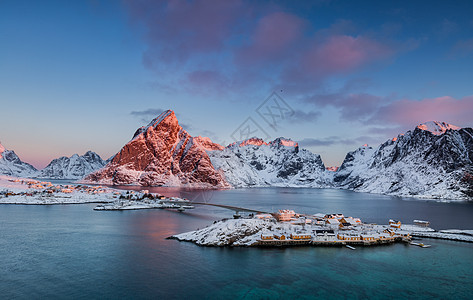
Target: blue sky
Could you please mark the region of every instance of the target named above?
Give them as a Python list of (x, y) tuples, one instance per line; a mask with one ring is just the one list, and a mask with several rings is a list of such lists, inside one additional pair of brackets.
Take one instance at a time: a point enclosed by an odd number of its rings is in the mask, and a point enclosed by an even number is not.
[[(202, 135), (224, 144), (232, 142), (249, 117), (255, 134), (267, 139), (283, 136), (299, 141), (301, 146), (321, 155), (327, 166), (340, 165), (346, 153), (366, 143), (376, 145), (425, 121), (438, 120), (465, 127), (473, 127), (473, 91), (473, 1), (302, 1), (295, 4), (291, 1), (125, 1), (7, 1), (0, 1), (0, 140), (6, 148), (15, 150), (23, 160), (42, 168), (55, 157), (94, 150), (106, 159), (115, 153), (129, 140), (136, 129), (150, 121), (162, 110), (173, 109), (181, 123), (193, 135)], [(287, 111), (271, 127), (257, 110), (275, 90), (284, 101)]]

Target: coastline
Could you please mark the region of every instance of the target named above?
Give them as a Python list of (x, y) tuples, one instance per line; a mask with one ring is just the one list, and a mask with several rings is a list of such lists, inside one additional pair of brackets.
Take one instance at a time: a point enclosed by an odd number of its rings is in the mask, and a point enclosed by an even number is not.
[[(470, 230), (455, 230), (456, 234), (445, 231), (436, 231), (429, 227), (423, 227), (415, 225), (402, 225), (397, 229), (387, 225), (364, 224), (364, 228), (358, 228), (354, 227), (349, 230), (333, 230), (334, 227), (322, 226), (304, 227), (287, 223), (277, 223), (273, 221), (252, 219), (223, 219), (202, 229), (173, 235), (167, 238), (185, 242), (190, 242), (199, 246), (218, 247), (295, 247), (303, 246), (322, 247), (360, 246), (367, 247), (386, 245), (397, 243), (411, 243), (411, 238), (431, 238), (463, 242), (473, 243), (473, 237)], [(308, 233), (311, 237), (302, 240), (292, 237), (293, 233)], [(317, 235), (316, 232), (334, 232), (332, 237), (326, 235)], [(363, 236), (375, 236), (377, 239), (364, 239)], [(276, 237), (283, 233), (286, 237), (282, 239)], [(347, 240), (344, 236), (352, 236), (354, 240)], [(264, 236), (269, 236), (266, 241)], [(354, 237), (361, 236), (361, 238)]]

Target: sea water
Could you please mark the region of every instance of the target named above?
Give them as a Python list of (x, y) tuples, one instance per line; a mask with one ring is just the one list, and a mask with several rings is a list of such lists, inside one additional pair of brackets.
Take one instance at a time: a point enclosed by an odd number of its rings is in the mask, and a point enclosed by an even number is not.
[[(165, 239), (174, 234), (202, 228), (219, 219), (233, 216), (232, 211), (210, 206), (200, 206), (182, 213), (172, 210), (93, 211), (94, 204), (75, 205), (33, 206), (29, 205), (0, 205), (0, 294), (2, 299), (23, 298), (80, 298), (84, 299), (129, 298), (141, 299), (204, 298), (215, 299), (234, 298), (242, 299), (263, 298), (319, 298), (342, 299), (389, 298), (468, 298), (473, 290), (473, 244), (458, 242), (424, 239), (432, 248), (422, 248), (401, 244), (372, 247), (359, 247), (355, 250), (337, 247), (258, 248), (202, 247), (189, 243)], [(205, 203), (223, 204), (269, 211), (288, 208), (301, 213), (338, 213), (361, 218), (365, 222), (385, 224), (390, 217), (411, 224), (413, 219), (427, 219), (435, 229), (461, 228), (472, 229), (473, 203), (448, 203), (350, 192), (341, 190), (273, 188), (206, 191), (163, 188), (153, 188), (152, 192), (158, 192), (170, 196), (179, 196)]]

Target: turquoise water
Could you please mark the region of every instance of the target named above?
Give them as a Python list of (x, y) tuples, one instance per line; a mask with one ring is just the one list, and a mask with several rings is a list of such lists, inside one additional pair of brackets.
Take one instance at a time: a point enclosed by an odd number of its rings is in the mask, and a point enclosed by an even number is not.
[[(0, 281), (0, 293), (2, 299), (61, 298), (101, 299), (108, 298), (166, 299), (175, 298), (236, 298), (241, 299), (264, 298), (327, 298), (331, 299), (400, 298), (422, 299), (441, 298), (467, 299), (473, 289), (473, 244), (425, 239), (431, 248), (421, 248), (400, 244), (351, 250), (344, 248), (316, 248), (312, 247), (273, 249), (199, 247), (193, 244), (164, 239), (170, 235), (203, 227), (220, 218), (230, 216), (232, 212), (213, 207), (202, 207), (183, 213), (167, 210), (108, 212), (93, 211), (94, 204), (49, 206), (0, 205), (0, 252), (1, 256)], [(265, 208), (291, 208), (306, 212), (340, 212), (376, 221), (386, 220), (391, 217), (404, 216), (406, 221), (413, 218), (435, 217), (438, 227), (456, 227), (468, 229), (469, 220), (459, 220), (463, 216), (473, 217), (471, 204), (440, 203), (336, 191), (289, 189), (256, 189), (246, 190), (218, 191), (206, 196), (194, 191), (195, 196), (211, 202)], [(190, 198), (190, 191), (169, 189), (164, 191), (170, 193), (185, 193)]]

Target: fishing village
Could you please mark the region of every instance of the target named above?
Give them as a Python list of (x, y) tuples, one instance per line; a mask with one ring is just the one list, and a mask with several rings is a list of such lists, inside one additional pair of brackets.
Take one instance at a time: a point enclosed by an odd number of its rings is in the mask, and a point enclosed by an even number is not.
[(411, 224), (403, 224), (397, 220), (390, 220), (385, 224), (364, 223), (360, 218), (348, 216), (339, 213), (325, 214), (321, 213), (313, 214), (296, 213), (294, 210), (282, 209), (275, 212), (267, 212), (255, 209), (214, 203), (192, 201), (185, 198), (165, 196), (157, 193), (151, 193), (147, 190), (136, 191), (130, 190), (120, 190), (105, 186), (72, 184), (54, 184), (50, 182), (30, 179), (15, 179), (3, 176), (0, 180), (4, 189), (0, 191), (0, 204), (18, 204), (43, 205), (97, 203), (93, 210), (100, 211), (139, 210), (144, 209), (163, 209), (174, 210), (182, 213), (200, 206), (213, 206), (233, 212), (232, 218), (218, 220), (204, 228), (189, 232), (174, 235), (170, 238), (194, 243), (204, 246), (236, 246), (275, 247), (312, 245), (313, 246), (345, 246), (350, 249), (356, 246), (371, 246), (398, 243), (405, 243), (425, 248), (430, 246), (414, 240), (421, 238), (443, 239), (467, 242), (473, 242), (473, 231), (469, 230), (450, 229), (437, 231), (431, 228), (429, 221), (413, 220)]
[(353, 250), (355, 246), (371, 246), (389, 244), (400, 242), (409, 243), (422, 247), (428, 247), (428, 245), (412, 242), (412, 231), (427, 231), (434, 230), (424, 225), (428, 225), (427, 221), (413, 225), (402, 225), (400, 221), (391, 220), (385, 225), (363, 223), (360, 218), (345, 216), (341, 213), (333, 214), (317, 214), (311, 215), (299, 214), (291, 210), (280, 210), (275, 213), (261, 213), (253, 214), (240, 218), (226, 219), (219, 221), (205, 228), (186, 233), (175, 235), (171, 238), (183, 241), (187, 241), (206, 246), (251, 246), (255, 247), (290, 246), (301, 246), (305, 245), (316, 246), (345, 246)]
[[(289, 223), (292, 231), (288, 231), (284, 228), (272, 230), (264, 230), (257, 241), (257, 245), (276, 245), (274, 246), (307, 244), (316, 245), (372, 245), (385, 244), (397, 242), (411, 242), (411, 232), (406, 230), (401, 229), (401, 221), (389, 220), (389, 225), (365, 224), (358, 218), (347, 217), (342, 214), (317, 214), (310, 216), (300, 215), (291, 210), (279, 210), (275, 215), (276, 222), (282, 222)], [(255, 217), (261, 217), (259, 214)]]

